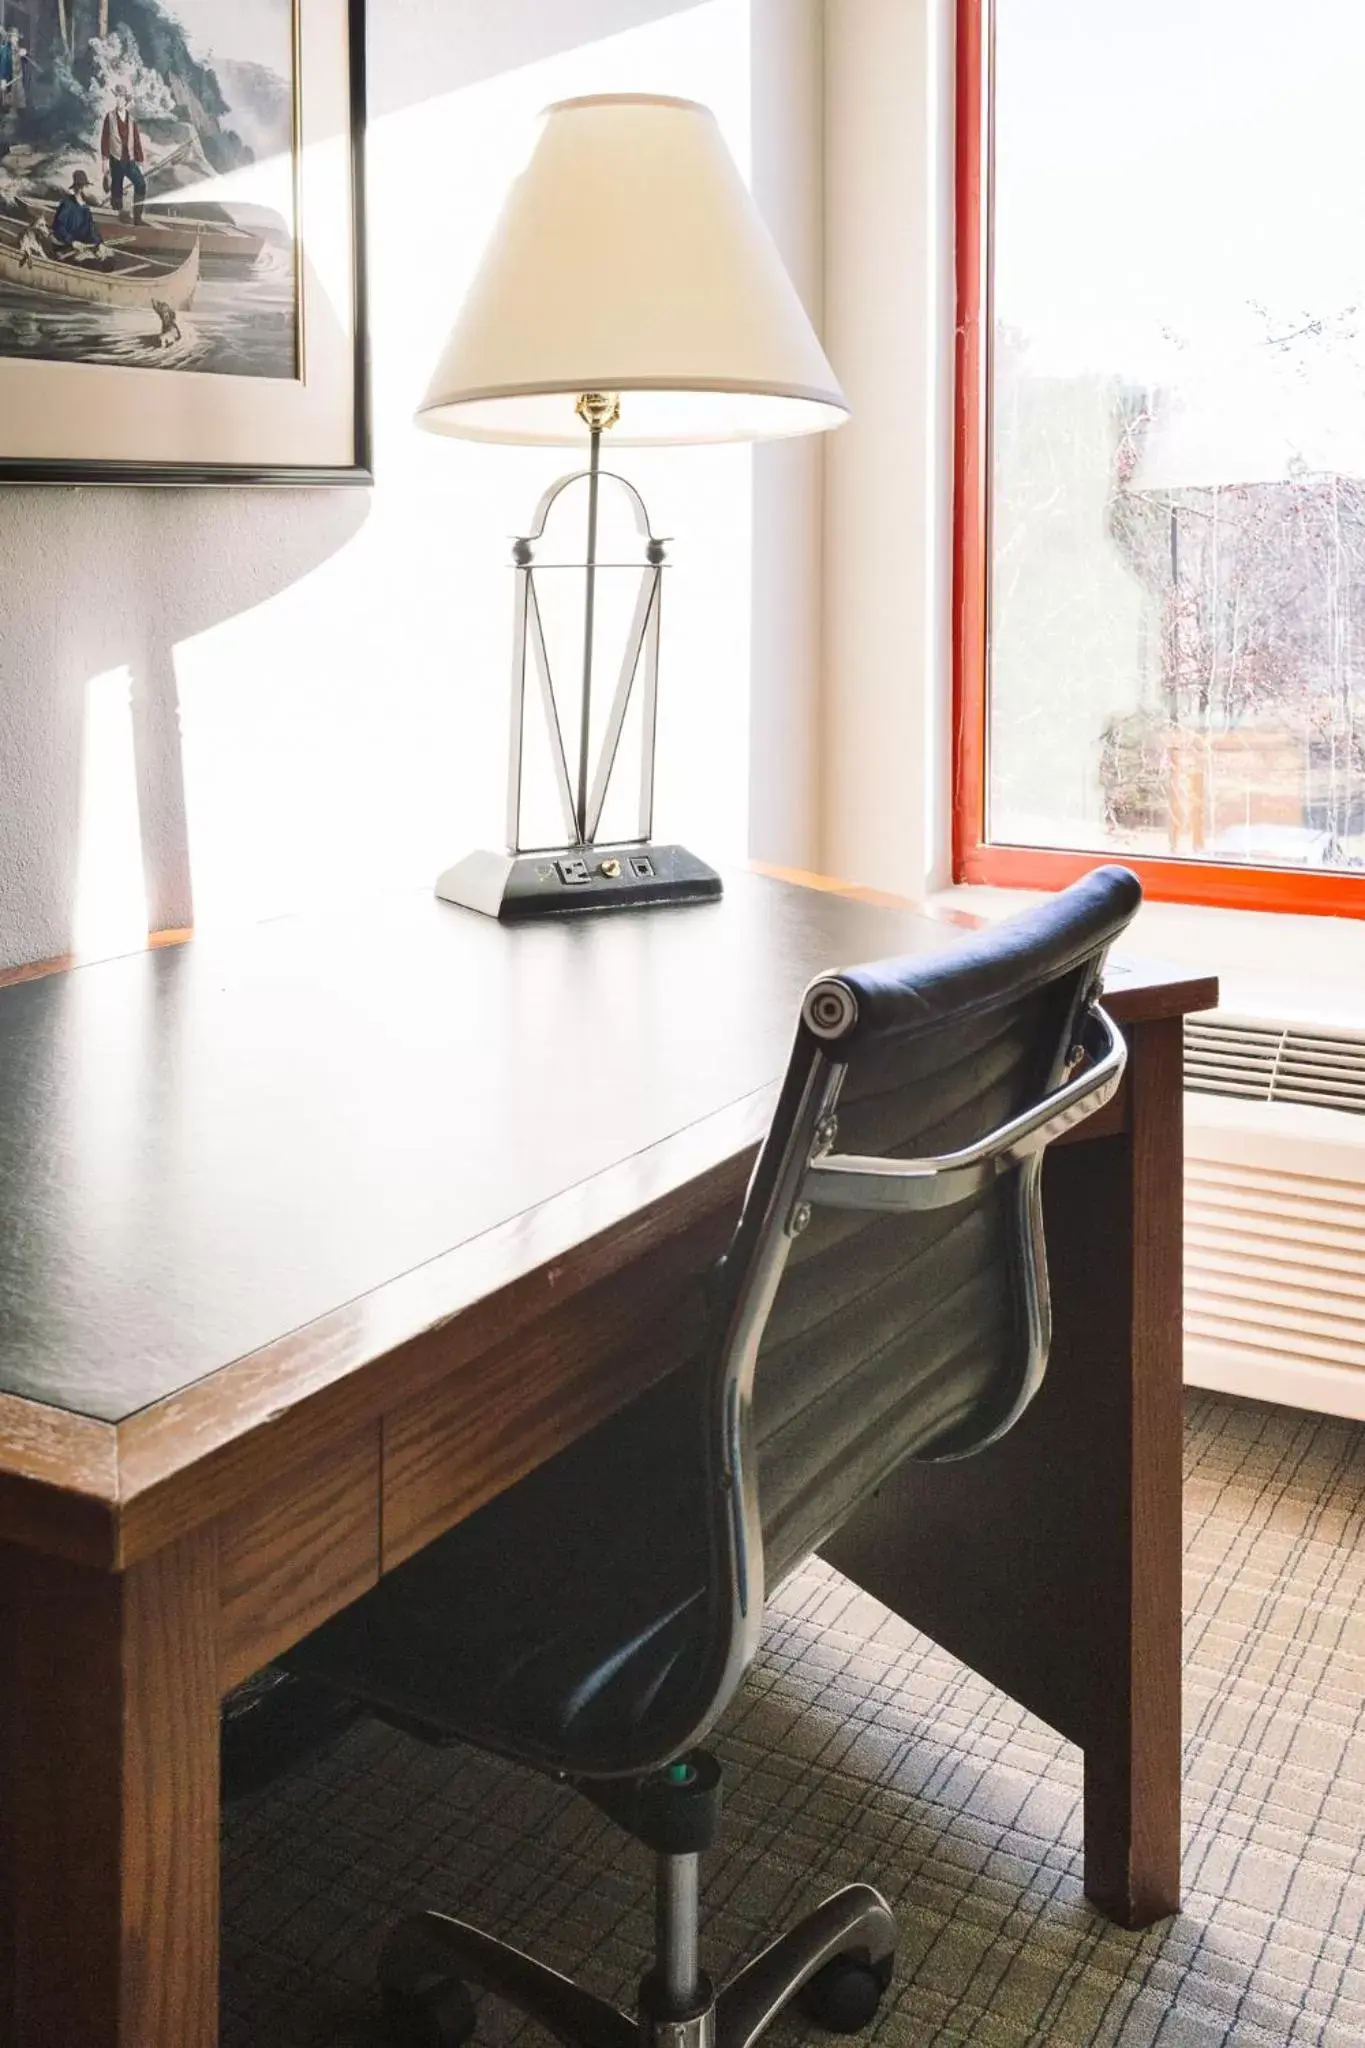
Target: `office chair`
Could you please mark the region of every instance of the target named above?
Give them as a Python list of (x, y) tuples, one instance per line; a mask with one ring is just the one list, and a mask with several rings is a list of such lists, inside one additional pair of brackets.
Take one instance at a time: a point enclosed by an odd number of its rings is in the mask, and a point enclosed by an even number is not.
[(469, 1985), (502, 1996), (574, 2048), (748, 2048), (793, 1999), (823, 2029), (851, 2034), (871, 2021), (891, 1974), (896, 1927), (884, 1899), (864, 1883), (842, 1888), (716, 1992), (698, 1963), (698, 1855), (717, 1838), (720, 1770), (701, 1744), (758, 1648), (765, 1593), (828, 1538), (905, 1458), (962, 1458), (996, 1441), (1021, 1415), (1042, 1383), (1050, 1332), (1039, 1179), (1045, 1145), (1114, 1094), (1126, 1051), (1097, 1001), (1105, 952), (1141, 900), (1136, 879), (1111, 866), (1021, 916), (937, 952), (824, 975), (805, 992), (788, 1069), (729, 1249), (716, 1271), (692, 1362), (395, 1571), (289, 1654), (287, 1666), (415, 1732), (470, 1741), (571, 1783), (656, 1855), (656, 1954), (632, 2017), (479, 1929), (434, 1912), (412, 1914), (388, 1936), (379, 1968), (388, 2028), (401, 2048), (452, 2048), (474, 2031)]

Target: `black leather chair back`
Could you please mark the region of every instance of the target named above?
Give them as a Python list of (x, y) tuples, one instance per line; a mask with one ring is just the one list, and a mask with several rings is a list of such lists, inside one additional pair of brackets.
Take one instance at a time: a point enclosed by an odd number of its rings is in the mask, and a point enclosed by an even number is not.
[[(1045, 1360), (1036, 1357), (1035, 1297), (1047, 1274), (1029, 1203), (1035, 1153), (950, 1205), (884, 1212), (816, 1205), (792, 1247), (760, 1349), (755, 1391), (761, 1513), (768, 1585), (816, 1547), (903, 1457), (957, 1457), (984, 1446), (1013, 1422), (1035, 1392)], [(1082, 956), (1052, 978), (1001, 998), (989, 941), (957, 953), (929, 992), (908, 962), (899, 1005), (887, 1005), (888, 1021), (852, 1044), (829, 1139), (839, 1153), (902, 1159), (951, 1154), (1005, 1125), (1062, 1084), (1073, 1061), (1099, 961), (1086, 920)], [(1099, 900), (1128, 892), (1105, 881), (1088, 894)]]
[(1037, 908), (936, 953), (823, 976), (807, 993), (786, 1080), (726, 1265), (723, 1310), (728, 1319), (713, 1395), (719, 1434), (727, 1447), (719, 1483), (734, 1487), (735, 1652), (740, 1663), (751, 1654), (764, 1592), (833, 1533), (903, 1459), (962, 1457), (994, 1440), (1018, 1419), (1041, 1384), (1050, 1332), (1039, 1184), (1045, 1142), (1095, 1108), (1119, 1085), (1124, 1049), (1096, 1004), (1106, 949), (1136, 913), (1141, 888), (1126, 869), (1104, 868)]

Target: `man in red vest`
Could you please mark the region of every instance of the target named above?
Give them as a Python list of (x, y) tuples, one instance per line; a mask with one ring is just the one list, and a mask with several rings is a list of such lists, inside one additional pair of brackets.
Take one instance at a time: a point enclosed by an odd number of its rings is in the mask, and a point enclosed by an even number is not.
[(101, 141), (104, 192), (109, 193), (114, 210), (124, 217), (124, 183), (131, 184), (134, 197), (133, 222), (141, 224), (146, 193), (146, 180), (142, 167), (145, 161), (144, 146), (128, 89), (122, 86), (117, 89), (115, 107), (105, 116)]

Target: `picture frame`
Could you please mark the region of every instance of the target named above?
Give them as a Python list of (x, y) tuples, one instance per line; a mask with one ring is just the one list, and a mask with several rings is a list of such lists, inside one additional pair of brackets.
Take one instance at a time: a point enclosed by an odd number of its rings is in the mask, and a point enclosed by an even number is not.
[(113, 0), (0, 0), (0, 484), (168, 487), (372, 485), (373, 467), (365, 241), (366, 0)]

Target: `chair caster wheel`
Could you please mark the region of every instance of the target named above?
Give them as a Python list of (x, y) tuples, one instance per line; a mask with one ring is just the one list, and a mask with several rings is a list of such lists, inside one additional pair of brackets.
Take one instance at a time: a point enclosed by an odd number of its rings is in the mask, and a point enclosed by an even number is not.
[(467, 1987), (458, 1979), (434, 1980), (414, 1989), (402, 1989), (387, 1983), (382, 1989), (382, 2011), (385, 2041), (393, 2048), (461, 2048), (473, 2038), (476, 2021), (475, 2008)]
[(875, 2017), (884, 1993), (891, 1981), (894, 1960), (889, 1954), (875, 1962), (853, 1954), (835, 1956), (808, 1980), (799, 1993), (796, 2003), (803, 2014), (824, 2032), (850, 2036), (865, 2029)]

